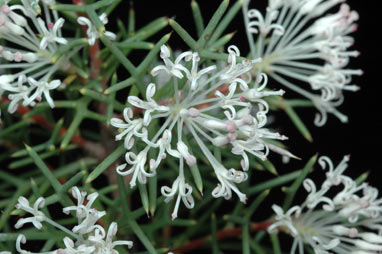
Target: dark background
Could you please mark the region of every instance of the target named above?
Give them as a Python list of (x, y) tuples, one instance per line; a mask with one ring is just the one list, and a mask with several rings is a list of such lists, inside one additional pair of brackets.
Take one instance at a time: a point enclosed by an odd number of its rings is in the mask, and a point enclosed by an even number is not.
[[(382, 139), (381, 131), (382, 123), (380, 116), (381, 109), (379, 92), (381, 84), (378, 78), (379, 62), (381, 56), (377, 37), (380, 33), (380, 25), (378, 9), (375, 5), (377, 1), (370, 1), (348, 0), (347, 3), (360, 14), (359, 27), (358, 31), (353, 34), (356, 42), (353, 48), (361, 52), (359, 58), (353, 58), (350, 64), (352, 68), (364, 70), (364, 75), (360, 77), (354, 77), (353, 82), (362, 88), (358, 93), (345, 92), (345, 103), (338, 109), (349, 117), (349, 123), (343, 124), (333, 116), (329, 115), (328, 121), (324, 127), (315, 127), (313, 123), (315, 113), (315, 109), (299, 110), (298, 112), (309, 128), (313, 136), (314, 142), (310, 143), (300, 136), (296, 130), (291, 126), (291, 122), (282, 114), (276, 115), (275, 126), (281, 126), (281, 131), (291, 138), (286, 143), (292, 152), (301, 157), (303, 162), (293, 161), (287, 165), (279, 163), (278, 167), (284, 167), (286, 171), (301, 168), (310, 157), (317, 152), (323, 155), (327, 155), (332, 158), (336, 166), (345, 154), (352, 154), (348, 174), (357, 176), (366, 171), (371, 171), (369, 181), (376, 186), (380, 186), (378, 175), (380, 168), (380, 146)], [(196, 32), (189, 0), (170, 0), (162, 1), (132, 0), (121, 4), (116, 13), (126, 25), (128, 21), (128, 11), (131, 5), (135, 7), (137, 28), (141, 27), (157, 17), (165, 16), (172, 17), (196, 39)], [(233, 23), (227, 28), (226, 33), (238, 31), (230, 44), (238, 45), (244, 56), (248, 49), (241, 12), (239, 12)], [(205, 24), (206, 24), (220, 3), (220, 0), (198, 0), (202, 12)], [(187, 45), (174, 33), (169, 42), (172, 48), (180, 48), (188, 51)], [(267, 0), (257, 0), (251, 2), (251, 7), (256, 7), (264, 13)], [(157, 40), (166, 33), (172, 30), (168, 27), (151, 40)], [(230, 7), (236, 1), (231, 0)]]

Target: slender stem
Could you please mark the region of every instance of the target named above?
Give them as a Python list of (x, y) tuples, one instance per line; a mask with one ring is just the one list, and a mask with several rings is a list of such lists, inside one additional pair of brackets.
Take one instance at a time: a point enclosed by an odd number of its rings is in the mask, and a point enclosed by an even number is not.
[(78, 239), (79, 236), (66, 228), (59, 224), (49, 218), (45, 216), (44, 217), (44, 221), (45, 221), (55, 227), (66, 233), (75, 238)]

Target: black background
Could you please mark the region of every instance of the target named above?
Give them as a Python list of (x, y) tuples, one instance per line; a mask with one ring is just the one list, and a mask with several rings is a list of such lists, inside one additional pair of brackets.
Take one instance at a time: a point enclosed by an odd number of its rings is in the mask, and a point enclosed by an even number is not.
[[(339, 110), (349, 116), (348, 124), (343, 124), (331, 114), (325, 127), (315, 127), (313, 122), (316, 111), (313, 109), (297, 111), (305, 121), (313, 135), (314, 142), (310, 143), (301, 137), (295, 129), (291, 126), (291, 122), (282, 114), (276, 114), (275, 127), (291, 138), (286, 143), (292, 152), (301, 157), (303, 162), (293, 161), (287, 165), (278, 164), (288, 171), (301, 168), (310, 157), (317, 152), (322, 155), (327, 155), (332, 158), (336, 165), (345, 154), (352, 154), (348, 174), (357, 176), (366, 171), (371, 171), (370, 182), (375, 186), (380, 186), (378, 175), (380, 169), (381, 147), (382, 138), (381, 131), (382, 123), (381, 119), (380, 92), (381, 83), (379, 76), (381, 56), (378, 37), (381, 32), (380, 14), (376, 5), (376, 1), (370, 1), (348, 0), (347, 3), (360, 14), (359, 27), (358, 31), (353, 34), (356, 42), (353, 48), (361, 52), (359, 57), (351, 60), (350, 67), (364, 70), (364, 76), (354, 77), (353, 82), (362, 88), (357, 93), (345, 92), (345, 101)], [(157, 1), (135, 0), (133, 1), (125, 1), (114, 14), (118, 16), (124, 23), (128, 24), (128, 11), (131, 5), (135, 9), (137, 21), (136, 22), (137, 28), (141, 27), (157, 17), (165, 16), (172, 17), (196, 39), (196, 32), (189, 0), (173, 0)], [(241, 12), (239, 12), (233, 23), (227, 28), (226, 33), (238, 31), (230, 44), (236, 44), (241, 50), (243, 55), (248, 51), (247, 40), (245, 35)], [(202, 12), (205, 25), (221, 2), (220, 0), (199, 0), (198, 2)], [(175, 49), (189, 50), (187, 45), (174, 33), (168, 43)], [(264, 12), (267, 1), (263, 0), (252, 1), (251, 6)], [(171, 31), (171, 26), (162, 31), (151, 40), (155, 42), (166, 33)], [(278, 157), (270, 157), (275, 159), (277, 164)], [(272, 88), (272, 81), (268, 84)], [(231, 7), (235, 1), (231, 1)]]

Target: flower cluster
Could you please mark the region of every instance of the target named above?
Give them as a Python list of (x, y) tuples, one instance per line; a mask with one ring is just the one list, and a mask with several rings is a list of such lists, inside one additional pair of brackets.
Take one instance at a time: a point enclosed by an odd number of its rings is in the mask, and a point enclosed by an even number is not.
[[(27, 223), (31, 223), (38, 229), (42, 229), (42, 222), (48, 223), (67, 234), (70, 236), (63, 239), (65, 247), (64, 249), (61, 248), (51, 252), (53, 254), (81, 254), (86, 253), (103, 254), (107, 253), (112, 254), (118, 254), (118, 252), (113, 248), (118, 245), (126, 245), (129, 249), (134, 244), (130, 241), (113, 241), (118, 229), (116, 221), (111, 223), (107, 231), (100, 225), (95, 223), (107, 213), (104, 211), (99, 211), (95, 208), (91, 208), (98, 196), (96, 192), (89, 195), (84, 191), (80, 191), (77, 187), (72, 187), (72, 196), (77, 200), (77, 205), (63, 208), (63, 212), (69, 215), (71, 211), (75, 211), (75, 215), (78, 220), (78, 224), (70, 230), (57, 223), (45, 215), (40, 209), (44, 207), (45, 199), (41, 197), (37, 199), (32, 207), (27, 199), (23, 197), (19, 197), (16, 208), (27, 212), (33, 215), (32, 217), (24, 218), (19, 219), (15, 225), (15, 228), (19, 228)], [(22, 249), (21, 244), (26, 244), (26, 237), (21, 233), (16, 240), (16, 250), (21, 254), (30, 254), (31, 252)], [(72, 238), (76, 239), (74, 242)]]
[[(355, 11), (351, 11), (348, 5), (343, 3), (337, 13), (323, 16), (327, 11), (345, 0), (284, 0), (269, 0), (265, 17), (257, 10), (248, 10), (248, 6), (244, 5), (244, 14), (252, 57), (261, 57), (265, 60), (256, 67), (265, 72), (281, 84), (311, 100), (320, 113), (315, 117), (315, 124), (320, 127), (327, 122), (327, 113), (332, 113), (343, 122), (347, 122), (347, 117), (335, 108), (343, 103), (343, 90), (356, 91), (360, 88), (351, 84), (353, 75), (362, 75), (362, 70), (350, 69), (346, 67), (351, 57), (355, 57), (359, 55), (357, 51), (349, 50), (355, 40), (349, 35), (356, 30), (357, 26), (354, 22), (358, 20), (358, 15)], [(303, 88), (288, 79), (293, 79), (310, 85), (311, 90)], [(251, 34), (259, 34), (256, 46)], [(318, 90), (322, 95), (313, 92)]]
[[(156, 85), (152, 83), (148, 85), (146, 92), (146, 101), (134, 96), (129, 96), (127, 100), (134, 108), (144, 111), (142, 118), (133, 116), (132, 108), (126, 108), (123, 113), (124, 121), (114, 117), (110, 123), (122, 131), (116, 136), (116, 140), (124, 139), (124, 146), (128, 151), (125, 157), (127, 163), (117, 166), (117, 172), (121, 175), (132, 175), (130, 186), (135, 186), (137, 180), (142, 184), (146, 183), (146, 178), (154, 176), (161, 161), (169, 155), (179, 160), (179, 175), (170, 187), (162, 187), (161, 191), (167, 202), (177, 195), (175, 208), (171, 218), (176, 218), (180, 200), (189, 208), (193, 207), (192, 187), (187, 182), (184, 175), (184, 163), (191, 167), (196, 164), (197, 160), (193, 153), (200, 152), (190, 148), (188, 143), (195, 142), (213, 169), (219, 183), (212, 193), (214, 197), (223, 197), (230, 200), (233, 191), (237, 194), (242, 202), (246, 202), (246, 195), (240, 192), (236, 185), (248, 179), (246, 171), (250, 168), (248, 155), (252, 155), (262, 160), (266, 160), (269, 150), (273, 149), (282, 154), (292, 156), (290, 153), (266, 142), (270, 139), (285, 140), (285, 136), (272, 132), (264, 127), (267, 123), (268, 103), (262, 98), (273, 95), (283, 95), (284, 91), (273, 91), (265, 90), (267, 83), (267, 78), (265, 74), (258, 74), (252, 83), (251, 70), (260, 60), (245, 60), (240, 63), (236, 61), (240, 54), (239, 49), (235, 46), (230, 46), (228, 50), (229, 56), (224, 67), (219, 70), (215, 65), (198, 70), (201, 60), (198, 53), (189, 51), (182, 53), (172, 62), (169, 49), (163, 44), (160, 55), (165, 65), (159, 65), (152, 70), (151, 74), (155, 76), (162, 72), (172, 77), (164, 88), (170, 85), (171, 96), (162, 98), (157, 96)], [(232, 153), (242, 157), (242, 170), (228, 169), (215, 157), (208, 147), (212, 145), (216, 147), (230, 147)], [(135, 143), (135, 138), (144, 143), (144, 149), (136, 153), (131, 151)], [(152, 126), (163, 120), (161, 127), (154, 133), (148, 133)], [(149, 149), (158, 149), (158, 155), (154, 158), (148, 159)], [(124, 169), (130, 164), (129, 170)], [(191, 68), (187, 68), (187, 62)], [(187, 82), (181, 82), (185, 78)]]
[(365, 254), (380, 253), (382, 250), (382, 238), (381, 234), (382, 230), (382, 199), (378, 197), (378, 190), (370, 186), (366, 183), (358, 184), (351, 178), (343, 174), (347, 166), (349, 156), (345, 156), (341, 163), (335, 168), (329, 158), (322, 156), (319, 161), (320, 165), (324, 168), (328, 167), (325, 180), (319, 189), (311, 179), (304, 180), (303, 186), (309, 193), (306, 199), (302, 205), (292, 207), (286, 212), (276, 205), (272, 206), (276, 214), (276, 222), (268, 229), (271, 233), (278, 229), (282, 229), (292, 235), (295, 239), (292, 248), (291, 253), (304, 253), (304, 243), (310, 245), (316, 254), (327, 254), (331, 253), (340, 254), (346, 253), (353, 254)]
[(68, 69), (67, 65), (69, 56), (63, 56), (57, 59), (53, 57), (60, 45), (69, 43), (62, 35), (61, 29), (64, 23), (64, 19), (58, 16), (57, 11), (48, 9), (56, 1), (52, 0), (43, 0), (41, 8), (37, 1), (22, 0), (20, 4), (16, 4), (8, 5), (8, 0), (0, 1), (0, 38), (6, 41), (8, 45), (0, 45), (0, 69), (5, 70), (10, 70), (10, 74), (4, 74), (0, 75), (0, 95), (7, 91), (10, 104), (7, 110), (11, 113), (15, 112), (20, 102), (25, 106), (33, 106), (44, 97), (53, 109), (54, 103), (50, 95), (50, 90), (54, 90), (61, 84), (61, 80), (51, 80), (52, 75), (58, 70)]

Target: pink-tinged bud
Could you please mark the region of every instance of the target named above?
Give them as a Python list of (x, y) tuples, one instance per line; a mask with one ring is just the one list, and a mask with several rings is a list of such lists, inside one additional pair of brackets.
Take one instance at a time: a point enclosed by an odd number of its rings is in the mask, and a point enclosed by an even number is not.
[(14, 60), (15, 62), (19, 62), (22, 61), (23, 57), (21, 53), (20, 52), (16, 52), (14, 55)]
[(243, 120), (244, 124), (248, 125), (252, 125), (253, 123), (253, 117), (252, 117), (248, 115), (244, 117)]
[(358, 230), (356, 228), (352, 228), (350, 229), (349, 229), (348, 233), (349, 237), (353, 238), (357, 237), (358, 234)]
[(198, 109), (194, 108), (190, 108), (187, 113), (187, 114), (189, 117), (193, 117), (194, 118), (199, 116), (200, 115), (200, 111)]
[(42, 97), (38, 96), (36, 97), (36, 101), (41, 102), (42, 101)]
[(370, 206), (370, 202), (367, 200), (363, 200), (360, 202), (360, 206), (363, 208), (366, 208)]
[(195, 157), (191, 155), (191, 157), (190, 155), (187, 159), (186, 157), (186, 161), (187, 165), (192, 166), (196, 164), (196, 158)]
[(58, 254), (66, 254), (66, 250), (64, 249), (59, 249), (55, 252)]
[(231, 133), (236, 131), (236, 124), (232, 121), (231, 121), (227, 123), (226, 125), (226, 129), (228, 132), (232, 132)]
[(11, 11), (8, 5), (3, 5), (0, 9), (4, 14), (8, 15), (10, 12)]
[(358, 25), (356, 24), (351, 27), (351, 32), (356, 32), (358, 29)]
[(54, 23), (50, 22), (51, 23), (47, 23), (49, 24), (47, 25), (49, 29), (52, 29), (54, 27)]
[(240, 101), (245, 102), (245, 100), (246, 100), (244, 96), (240, 96)]
[(236, 140), (237, 137), (236, 133), (230, 133), (232, 132), (228, 133), (227, 137), (230, 142), (231, 142), (235, 140)]
[(155, 160), (154, 159), (150, 159), (150, 169), (153, 169), (155, 164)]

